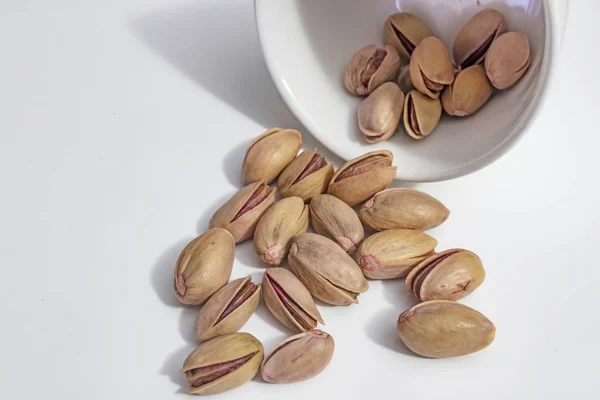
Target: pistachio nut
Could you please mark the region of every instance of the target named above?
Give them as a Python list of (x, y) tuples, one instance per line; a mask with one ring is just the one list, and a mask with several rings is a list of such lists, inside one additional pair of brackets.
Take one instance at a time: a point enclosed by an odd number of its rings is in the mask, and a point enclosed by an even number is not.
[(359, 294), (368, 290), (368, 284), (357, 264), (342, 248), (330, 239), (320, 235), (311, 233), (306, 233), (293, 239), (293, 242), (288, 255), (288, 260), (291, 270), (306, 287), (311, 294), (325, 302), (335, 305), (346, 305), (358, 302), (357, 298)]
[(247, 321), (254, 312), (259, 302), (260, 298), (261, 286), (253, 283), (250, 276), (234, 280), (220, 289), (212, 296), (208, 300), (198, 313), (196, 323), (196, 336), (199, 341), (205, 341), (218, 336), (238, 331)]
[(486, 75), (486, 72), (483, 66), (479, 65), (473, 65), (464, 69), (458, 73), (452, 85), (446, 86), (441, 97), (441, 102), (444, 109), (449, 115), (457, 116), (461, 117), (468, 116), (478, 111), (489, 99), (493, 92), (493, 88)]
[(358, 263), (365, 276), (372, 279), (392, 279), (402, 277), (409, 273), (414, 267), (432, 255), (437, 244), (437, 240), (422, 232), (408, 229), (394, 229), (380, 232), (367, 238), (360, 247), (357, 255)]
[(415, 88), (410, 77), (410, 65), (406, 65), (402, 66), (398, 75), (397, 82), (398, 86), (399, 86), (403, 93), (407, 94)]
[(266, 185), (265, 181), (260, 181), (249, 184), (240, 190), (215, 212), (209, 223), (210, 228), (220, 227), (228, 230), (233, 236), (237, 244), (253, 236), (256, 226), (262, 216), (273, 203), (275, 196), (275, 189)]
[(431, 256), (424, 260), (410, 272), (405, 281), (406, 288), (422, 301), (435, 300), (450, 300), (455, 301), (464, 297), (480, 286), (485, 277), (485, 272), (480, 258), (475, 254), (469, 251), (461, 249), (452, 249)]
[(435, 37), (431, 36), (422, 40), (420, 44), (415, 49), (410, 60), (410, 74), (411, 80), (415, 88), (422, 93), (434, 99), (439, 98), (441, 92), (445, 86), (451, 84), (454, 79), (454, 67), (451, 61), (447, 50), (443, 42)]
[(395, 82), (386, 82), (375, 90), (365, 99), (360, 104), (358, 110), (358, 125), (365, 138), (368, 143), (376, 143), (388, 139), (395, 133), (401, 118), (404, 101), (404, 94)]
[(181, 373), (185, 374), (189, 383), (188, 394), (194, 394), (205, 395), (222, 393), (240, 386), (252, 379), (259, 371), (264, 355), (263, 346), (255, 337), (247, 333), (233, 333), (219, 336), (198, 346), (185, 360)]
[(500, 35), (505, 32), (505, 23), (504, 16), (498, 11), (491, 9), (484, 9), (475, 15), (462, 27), (454, 41), (453, 48), (454, 61), (462, 70), (472, 65), (479, 64), (483, 61), (493, 41)]
[(312, 226), (316, 232), (333, 240), (349, 254), (355, 253), (358, 247), (362, 242), (364, 238), (364, 229), (361, 222), (356, 213), (351, 207), (336, 197), (327, 194), (323, 194), (312, 198), (309, 209), (311, 216)]
[(392, 229), (406, 229), (427, 230), (438, 226), (444, 222), (448, 217), (450, 212), (440, 201), (425, 193), (417, 190), (405, 188), (394, 188), (379, 192), (363, 205), (359, 212), (359, 216), (364, 225), (378, 231)]
[(501, 90), (506, 89), (514, 85), (525, 73), (528, 69), (531, 63), (531, 58), (529, 40), (525, 34), (518, 32), (507, 32), (496, 39), (489, 48), (485, 63), (485, 67), (487, 75), (492, 85)]
[(292, 330), (300, 332), (315, 329), (318, 323), (325, 324), (311, 295), (304, 285), (291, 272), (286, 269), (277, 267), (273, 267), (266, 270), (263, 277), (263, 296), (265, 304), (271, 313), (283, 324)]
[(403, 116), (403, 121), (405, 129), (409, 136), (415, 139), (421, 139), (429, 135), (435, 128), (439, 122), (442, 111), (442, 107), (439, 99), (433, 99), (423, 94), (416, 90), (413, 90), (406, 95)]
[(253, 141), (246, 152), (243, 164), (242, 173), (243, 181), (246, 185), (254, 182), (264, 180), (267, 184), (274, 180), (296, 156), (302, 144), (302, 137), (299, 131), (291, 129), (272, 128), (259, 136)]
[(323, 155), (317, 153), (317, 148), (303, 152), (291, 162), (281, 174), (277, 182), (279, 191), (282, 197), (298, 196), (305, 201), (309, 200), (313, 197), (324, 192), (327, 188), (329, 182), (334, 172), (334, 168), (332, 163), (327, 163)]
[(207, 299), (228, 282), (232, 270), (234, 259), (235, 240), (227, 230), (219, 228), (215, 228), (207, 231), (187, 244), (181, 253), (176, 263), (174, 273), (174, 292), (176, 297), (182, 304), (197, 305), (204, 303)]
[(297, 382), (309, 379), (321, 373), (327, 366), (332, 358), (335, 346), (332, 336), (320, 330), (313, 330), (300, 333), (287, 339), (275, 347), (271, 354), (266, 357), (261, 368), (261, 374), (264, 380), (271, 383), (290, 383)]
[(419, 355), (430, 358), (443, 358), (460, 356), (470, 354), (483, 349), (493, 342), (495, 335), (495, 327), (489, 319), (479, 312), (467, 306), (452, 301), (440, 300), (433, 300), (421, 303), (400, 314), (397, 324), (398, 335), (409, 349)]
[(384, 189), (393, 181), (396, 171), (396, 167), (392, 165), (393, 159), (393, 155), (390, 151), (382, 150), (367, 153), (361, 156), (347, 162), (340, 167), (333, 176), (328, 187), (328, 194), (335, 196), (345, 202), (350, 206), (354, 206), (363, 203), (376, 193)]
[(294, 237), (307, 231), (309, 219), (309, 210), (302, 199), (296, 196), (292, 197), (284, 198), (269, 208), (259, 221), (254, 234), (254, 245), (257, 253), (266, 264), (279, 265), (286, 256), (293, 237)]
[(355, 95), (362, 96), (370, 94), (378, 87), (384, 83), (394, 80), (398, 73), (400, 66), (400, 59), (397, 51), (394, 47), (386, 46), (382, 49), (373, 44), (371, 44), (360, 49), (351, 59), (346, 69), (344, 77), (344, 82), (345, 86), (349, 92)]
[(395, 47), (403, 58), (408, 60), (416, 47), (424, 38), (434, 35), (429, 27), (420, 19), (414, 15), (406, 12), (392, 14), (386, 21), (384, 28), (384, 36), (386, 44)]

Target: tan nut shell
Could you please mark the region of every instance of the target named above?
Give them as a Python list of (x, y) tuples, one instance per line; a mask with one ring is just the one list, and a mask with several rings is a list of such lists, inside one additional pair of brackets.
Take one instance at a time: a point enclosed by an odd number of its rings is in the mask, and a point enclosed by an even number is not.
[(326, 368), (332, 358), (335, 346), (332, 336), (320, 330), (312, 330), (306, 332), (300, 333), (287, 339), (278, 345), (276, 347), (271, 354), (266, 357), (261, 369), (261, 374), (264, 380), (271, 383), (289, 383), (302, 381), (316, 376)]
[(417, 90), (429, 97), (436, 99), (440, 96), (441, 90), (434, 90), (427, 87), (425, 82), (425, 78), (434, 83), (440, 85), (448, 85), (452, 83), (454, 79), (454, 68), (444, 43), (436, 37), (431, 36), (424, 39), (415, 49), (410, 60), (410, 75), (412, 83)]
[(401, 118), (404, 104), (404, 94), (395, 82), (386, 82), (375, 90), (365, 99), (360, 104), (358, 110), (358, 125), (360, 130), (363, 134), (365, 139), (368, 143), (375, 143), (389, 139), (395, 133)]
[(426, 230), (431, 229), (440, 225), (449, 217), (450, 212), (440, 201), (425, 193), (417, 190), (405, 188), (394, 188), (379, 192), (371, 199), (362, 206), (359, 212), (359, 216), (364, 225), (376, 230), (399, 229), (407, 229)]
[(357, 296), (361, 293), (367, 291), (369, 286), (357, 264), (344, 250), (331, 240), (321, 235), (310, 233), (306, 233), (295, 238), (288, 256), (288, 262), (291, 270), (306, 287), (312, 295), (330, 304), (337, 305), (345, 305), (358, 303)]
[(272, 182), (296, 156), (302, 145), (302, 136), (297, 130), (289, 129), (273, 128), (258, 136), (251, 144), (246, 153), (242, 169), (242, 175), (244, 184), (249, 184), (254, 182), (263, 180), (267, 183)]
[(479, 64), (483, 61), (490, 46), (497, 37), (505, 31), (505, 23), (503, 15), (497, 11), (492, 9), (484, 9), (475, 15), (462, 27), (454, 41), (453, 48), (454, 61), (460, 67), (464, 69), (472, 65)]
[(409, 349), (422, 356), (432, 358), (443, 358), (461, 356), (479, 351), (491, 344), (495, 336), (495, 327), (489, 319), (479, 312), (471, 308), (456, 302), (441, 300), (434, 300), (419, 304), (400, 314), (397, 325), (398, 335)]
[[(349, 92), (355, 95), (360, 96), (368, 95), (384, 83), (395, 79), (398, 73), (400, 66), (400, 60), (398, 52), (394, 47), (387, 46), (383, 49), (378, 49), (376, 45), (372, 44), (360, 49), (351, 59), (346, 69), (344, 77), (344, 82), (345, 86)], [(366, 72), (377, 53), (385, 50), (385, 55), (381, 63), (372, 74), (367, 82), (362, 81), (365, 79), (364, 73)]]
[(415, 47), (425, 38), (434, 35), (428, 26), (420, 19), (412, 14), (403, 12), (390, 15), (386, 21), (384, 27), (384, 36), (386, 44), (394, 47), (398, 50), (400, 54), (405, 60), (409, 59)]
[(323, 194), (312, 198), (309, 208), (311, 215), (312, 226), (316, 232), (333, 240), (349, 254), (354, 254), (362, 242), (364, 238), (364, 229), (358, 216), (352, 208), (336, 197), (327, 194)]
[[(250, 275), (249, 277), (236, 279), (220, 289), (212, 296), (208, 300), (198, 313), (196, 321), (196, 338), (200, 341), (205, 341), (221, 335), (237, 332), (248, 320), (257, 308), (260, 298), (261, 286), (252, 284)], [(231, 304), (236, 298), (236, 297), (248, 282), (256, 287), (255, 291), (244, 301), (238, 304)], [(236, 307), (227, 315), (221, 319), (224, 312), (229, 306)]]
[(506, 89), (514, 85), (525, 73), (528, 69), (531, 63), (531, 58), (529, 40), (525, 34), (518, 32), (507, 32), (496, 39), (489, 49), (485, 62), (485, 67), (487, 75), (494, 87), (501, 90)]
[(228, 282), (233, 267), (235, 243), (234, 238), (226, 229), (214, 228), (194, 239), (183, 249), (175, 265), (174, 278), (175, 295), (180, 302), (190, 305), (198, 305), (203, 303), (214, 293)]
[(380, 167), (336, 181), (337, 178), (346, 170), (354, 168), (356, 164), (370, 157), (383, 157), (389, 159), (390, 165), (393, 160), (393, 154), (388, 150), (370, 152), (358, 157), (343, 164), (333, 176), (329, 184), (328, 190), (328, 194), (337, 197), (351, 206), (354, 206), (363, 203), (376, 193), (386, 188), (394, 179), (396, 172), (396, 166), (391, 166)]
[(332, 162), (328, 164), (300, 180), (296, 182), (297, 178), (301, 175), (312, 159), (317, 153), (317, 147), (311, 150), (307, 150), (303, 152), (291, 162), (281, 174), (278, 179), (278, 188), (282, 197), (298, 196), (305, 201), (309, 200), (313, 197), (326, 191), (329, 182), (334, 173), (334, 168)]
[(478, 111), (489, 99), (493, 92), (493, 88), (486, 75), (485, 68), (481, 65), (474, 65), (459, 72), (456, 77), (452, 85), (446, 86), (442, 94), (441, 99), (442, 105), (445, 111), (450, 115), (462, 117), (471, 115)]
[(200, 387), (189, 387), (188, 393), (205, 395), (221, 393), (240, 386), (253, 378), (258, 372), (264, 356), (264, 350), (262, 344), (253, 336), (247, 333), (234, 333), (217, 337), (200, 345), (189, 355), (185, 361), (181, 372), (185, 374), (195, 369), (227, 362), (242, 358), (254, 353), (254, 355), (241, 366), (229, 373)]
[(254, 245), (257, 253), (263, 262), (274, 265), (279, 265), (286, 256), (293, 237), (294, 237), (307, 231), (309, 219), (309, 211), (303, 200), (298, 197), (289, 197), (281, 200), (270, 207), (260, 220), (256, 228), (254, 236)]
[(269, 188), (270, 192), (268, 196), (260, 203), (234, 221), (234, 218), (255, 192), (265, 186), (265, 181), (258, 181), (250, 184), (244, 187), (215, 212), (209, 223), (210, 228), (220, 227), (228, 230), (233, 236), (237, 244), (253, 236), (256, 226), (262, 216), (273, 203), (275, 196), (275, 188)]
[[(433, 99), (423, 94), (416, 90), (412, 90), (406, 97), (403, 115), (404, 128), (408, 135), (415, 139), (422, 139), (430, 134), (438, 124), (442, 113), (442, 107), (439, 99)], [(419, 128), (417, 132), (412, 126), (413, 122), (412, 118), (416, 118), (416, 123)]]
[[(318, 322), (325, 324), (311, 295), (304, 285), (291, 272), (284, 268), (274, 267), (266, 270), (263, 277), (263, 296), (265, 304), (269, 310), (282, 324), (291, 329), (299, 332), (306, 331), (308, 326), (312, 329), (316, 328)], [(279, 286), (283, 294), (279, 295), (272, 282)], [(309, 316), (307, 317), (304, 324), (298, 318)], [(281, 296), (284, 296), (288, 306), (282, 300)]]
[(404, 229), (395, 229), (379, 232), (367, 238), (360, 247), (358, 251), (357, 257), (359, 265), (365, 276), (372, 279), (393, 279), (405, 276), (416, 266), (431, 255), (437, 245), (437, 240), (426, 234), (419, 231)]

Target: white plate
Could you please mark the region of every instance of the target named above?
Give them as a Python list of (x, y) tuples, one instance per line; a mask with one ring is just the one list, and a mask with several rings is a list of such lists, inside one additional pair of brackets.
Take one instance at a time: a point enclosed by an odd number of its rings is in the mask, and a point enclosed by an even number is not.
[[(502, 2), (486, 0), (380, 0), (374, 1), (352, 0), (305, 1), (289, 0), (256, 0), (256, 18), (266, 61), (275, 84), (290, 109), (318, 140), (335, 153), (346, 160), (375, 149), (389, 149), (394, 153), (398, 179), (409, 181), (439, 181), (461, 176), (475, 171), (491, 163), (508, 150), (522, 136), (533, 117), (551, 69), (556, 62), (565, 22), (567, 6), (566, 0), (509, 0)], [(432, 135), (420, 141), (411, 140), (401, 129), (390, 140), (373, 145), (366, 144), (357, 128), (356, 112), (360, 99), (349, 94), (343, 86), (343, 73), (349, 59), (361, 47), (370, 43), (383, 44), (382, 26), (388, 15), (400, 11), (409, 11), (421, 17), (450, 48), (458, 30), (471, 16), (484, 7), (496, 8), (505, 15), (509, 29), (526, 32), (530, 40), (532, 51), (532, 66), (522, 80), (511, 89), (497, 94), (475, 115), (461, 119), (444, 117)]]

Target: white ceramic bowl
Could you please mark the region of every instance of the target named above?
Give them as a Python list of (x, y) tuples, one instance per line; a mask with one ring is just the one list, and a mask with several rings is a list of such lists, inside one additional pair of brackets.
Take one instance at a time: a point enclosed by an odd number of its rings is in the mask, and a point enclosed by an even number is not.
[[(387, 148), (394, 153), (398, 179), (409, 181), (439, 181), (461, 176), (475, 171), (491, 163), (508, 150), (523, 134), (533, 118), (537, 104), (557, 55), (565, 21), (567, 6), (566, 0), (368, 0), (255, 0), (257, 23), (266, 62), (276, 86), (290, 109), (318, 140), (346, 161), (368, 151)], [(466, 21), (483, 7), (492, 7), (504, 13), (509, 30), (522, 31), (528, 35), (532, 51), (532, 64), (526, 75), (511, 89), (498, 93), (475, 115), (461, 119), (444, 116), (435, 131), (428, 137), (419, 141), (412, 140), (401, 129), (389, 140), (374, 145), (365, 143), (357, 127), (356, 112), (360, 99), (349, 94), (343, 86), (343, 73), (350, 58), (359, 48), (370, 43), (383, 44), (383, 23), (390, 14), (400, 11), (412, 12), (422, 18), (450, 50), (457, 32)]]

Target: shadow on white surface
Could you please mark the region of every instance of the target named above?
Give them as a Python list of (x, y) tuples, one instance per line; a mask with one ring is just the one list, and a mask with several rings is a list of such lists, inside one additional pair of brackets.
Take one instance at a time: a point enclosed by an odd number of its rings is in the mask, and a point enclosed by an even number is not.
[(229, 182), (237, 187), (243, 187), (242, 176), (242, 167), (246, 152), (253, 139), (248, 140), (238, 144), (228, 151), (224, 158), (223, 165), (223, 170)]
[(380, 281), (383, 289), (383, 295), (384, 299), (394, 306), (399, 307), (399, 310), (404, 310), (410, 308), (419, 303), (419, 302), (415, 296), (407, 291), (404, 285), (404, 279), (392, 279), (390, 280), (384, 280)]
[(174, 267), (180, 254), (183, 249), (193, 238), (189, 238), (181, 239), (170, 246), (158, 257), (151, 272), (150, 280), (155, 292), (161, 301), (166, 305), (172, 307), (181, 307), (182, 305), (176, 298), (174, 294), (173, 283), (173, 275)]
[(369, 339), (379, 345), (405, 355), (417, 356), (408, 349), (397, 335), (396, 322), (400, 313), (397, 307), (391, 307), (373, 313), (371, 317), (364, 325), (364, 329)]
[(188, 343), (193, 345), (197, 345), (198, 343), (195, 336), (195, 325), (198, 312), (201, 308), (198, 306), (186, 306), (182, 305), (182, 308), (179, 319), (179, 331), (183, 339)]
[(187, 387), (187, 380), (185, 375), (181, 374), (180, 371), (187, 356), (194, 350), (195, 346), (190, 344), (179, 349), (172, 353), (165, 361), (160, 372), (161, 374), (169, 377), (171, 381), (179, 386), (179, 389), (175, 393), (187, 393), (186, 389)]

